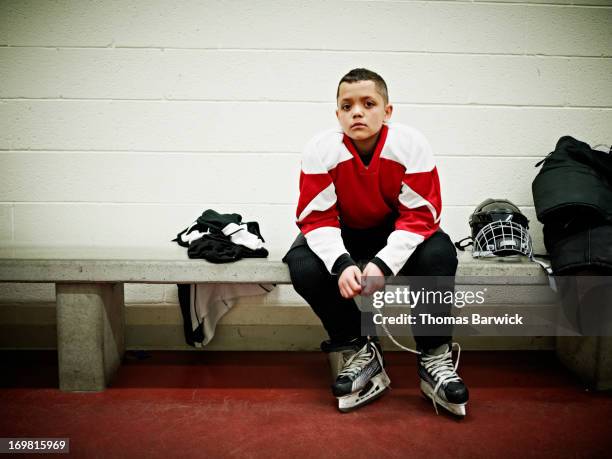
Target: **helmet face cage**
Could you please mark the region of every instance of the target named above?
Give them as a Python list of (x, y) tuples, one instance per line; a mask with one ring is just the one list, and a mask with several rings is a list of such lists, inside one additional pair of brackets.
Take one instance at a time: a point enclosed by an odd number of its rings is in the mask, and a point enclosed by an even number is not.
[(497, 220), (483, 226), (474, 237), (474, 242), (473, 257), (487, 257), (498, 256), (525, 255), (531, 258), (532, 254), (532, 243), (530, 235), (525, 227), (513, 221), (505, 221)]

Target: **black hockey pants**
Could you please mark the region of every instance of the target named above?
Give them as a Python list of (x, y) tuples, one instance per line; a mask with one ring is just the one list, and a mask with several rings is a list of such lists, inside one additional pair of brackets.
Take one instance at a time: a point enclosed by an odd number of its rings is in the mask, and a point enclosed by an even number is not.
[[(362, 335), (362, 317), (354, 299), (346, 299), (341, 296), (338, 285), (338, 276), (330, 274), (321, 260), (308, 246), (301, 233), (283, 259), (288, 264), (294, 288), (307, 302), (318, 316), (332, 341), (343, 342)], [(447, 234), (440, 230), (418, 246), (398, 274), (400, 276), (418, 276), (411, 279), (411, 288), (416, 290), (420, 288), (442, 291), (454, 291), (454, 278), (458, 264), (455, 247)], [(371, 260), (386, 244), (387, 238), (393, 228), (386, 227), (363, 230), (354, 230), (342, 227), (342, 237), (348, 251), (354, 260)], [(432, 349), (451, 340), (452, 326), (435, 326), (436, 330), (433, 334), (430, 325), (426, 335), (419, 332), (419, 326), (413, 324), (412, 331), (419, 349)], [(439, 303), (418, 306), (412, 310), (412, 315), (426, 312), (439, 317), (450, 315), (452, 304)], [(436, 282), (432, 276), (445, 276), (442, 282)]]

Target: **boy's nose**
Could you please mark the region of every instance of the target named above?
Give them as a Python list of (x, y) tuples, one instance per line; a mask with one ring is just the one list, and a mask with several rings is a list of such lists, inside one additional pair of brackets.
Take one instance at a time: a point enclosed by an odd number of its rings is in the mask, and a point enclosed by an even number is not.
[(355, 106), (354, 110), (353, 111), (353, 116), (363, 116), (363, 111), (360, 106)]

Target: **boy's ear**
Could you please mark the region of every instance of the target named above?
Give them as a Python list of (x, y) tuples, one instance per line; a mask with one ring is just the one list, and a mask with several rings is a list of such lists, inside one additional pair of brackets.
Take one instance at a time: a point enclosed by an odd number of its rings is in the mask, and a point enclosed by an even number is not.
[(385, 114), (384, 121), (389, 121), (391, 117), (393, 111), (393, 107), (391, 104), (387, 104), (385, 107)]

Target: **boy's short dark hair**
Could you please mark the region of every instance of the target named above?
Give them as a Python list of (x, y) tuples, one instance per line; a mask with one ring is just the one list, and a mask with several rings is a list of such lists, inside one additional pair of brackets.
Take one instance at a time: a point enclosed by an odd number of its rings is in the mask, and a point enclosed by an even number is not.
[(338, 99), (340, 86), (343, 83), (353, 83), (361, 81), (373, 81), (379, 94), (383, 97), (384, 103), (387, 104), (389, 100), (388, 95), (388, 91), (386, 83), (380, 75), (370, 70), (363, 68), (357, 68), (352, 70), (343, 76), (338, 85), (336, 99)]

